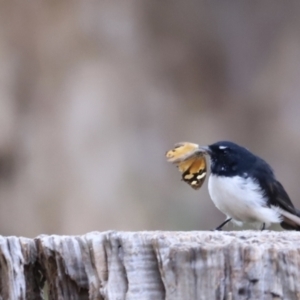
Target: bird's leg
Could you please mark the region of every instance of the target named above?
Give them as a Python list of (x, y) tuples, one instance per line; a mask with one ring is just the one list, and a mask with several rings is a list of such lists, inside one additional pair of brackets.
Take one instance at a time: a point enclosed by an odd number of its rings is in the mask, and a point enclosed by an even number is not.
[(232, 218), (229, 218), (227, 219), (221, 224), (216, 228), (215, 229), (215, 230), (220, 231), (222, 230), (223, 226), (227, 224), (228, 222), (232, 220)]
[(265, 230), (265, 223), (263, 223), (261, 230), (261, 231)]

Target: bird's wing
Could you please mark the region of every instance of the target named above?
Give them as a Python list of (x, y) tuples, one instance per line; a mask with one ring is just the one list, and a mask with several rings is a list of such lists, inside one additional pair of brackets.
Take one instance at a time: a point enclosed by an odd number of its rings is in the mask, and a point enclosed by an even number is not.
[(281, 183), (275, 179), (268, 183), (269, 188), (268, 193), (269, 205), (272, 206), (278, 207), (281, 214), (283, 218), (283, 222), (281, 224), (282, 227), (286, 229), (295, 229), (300, 230), (300, 211), (295, 208), (288, 195)]
[(260, 168), (255, 169), (258, 171), (255, 175), (258, 181), (268, 200), (267, 205), (271, 207), (272, 206), (278, 208), (282, 216), (283, 220), (281, 226), (285, 229), (293, 229), (300, 230), (300, 211), (295, 208), (290, 198), (281, 183), (278, 181), (276, 179), (272, 169), (267, 163), (261, 161), (259, 162)]
[(296, 210), (287, 193), (281, 183), (279, 182), (275, 179), (271, 180), (273, 181), (267, 182), (268, 189), (267, 187), (267, 195), (269, 200), (269, 204), (272, 205), (277, 206), (293, 214), (297, 214), (297, 210)]

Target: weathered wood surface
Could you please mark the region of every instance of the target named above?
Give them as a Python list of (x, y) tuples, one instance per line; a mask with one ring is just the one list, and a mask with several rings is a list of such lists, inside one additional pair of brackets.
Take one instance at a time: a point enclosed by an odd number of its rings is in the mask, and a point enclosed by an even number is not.
[(159, 232), (95, 232), (80, 236), (40, 236), (34, 239), (11, 237), (0, 237), (0, 299), (44, 299), (43, 290), (47, 292), (47, 299), (110, 299), (116, 300), (127, 299), (141, 300), (146, 299), (206, 299), (300, 299), (300, 234), (296, 232), (267, 232), (253, 231), (231, 232)]

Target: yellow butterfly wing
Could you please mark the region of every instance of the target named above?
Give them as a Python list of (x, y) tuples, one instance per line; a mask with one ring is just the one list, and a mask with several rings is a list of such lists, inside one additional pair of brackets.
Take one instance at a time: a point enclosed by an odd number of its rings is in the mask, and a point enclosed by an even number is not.
[(201, 187), (205, 180), (207, 172), (207, 163), (203, 152), (199, 152), (199, 146), (196, 144), (185, 142), (187, 143), (180, 143), (176, 145), (173, 149), (169, 150), (166, 154), (168, 161), (177, 164), (178, 169), (182, 174), (182, 180), (189, 184), (192, 188), (197, 189)]

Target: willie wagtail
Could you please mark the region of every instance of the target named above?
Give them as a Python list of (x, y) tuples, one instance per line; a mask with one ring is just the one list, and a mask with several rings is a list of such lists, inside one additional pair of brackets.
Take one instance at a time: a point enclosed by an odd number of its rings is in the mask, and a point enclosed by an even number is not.
[(279, 223), (285, 229), (300, 231), (300, 211), (295, 208), (283, 186), (276, 178), (272, 169), (263, 159), (255, 155), (245, 148), (232, 142), (225, 141), (221, 141), (205, 147), (199, 147), (199, 153), (205, 153), (209, 155), (211, 160), (211, 172), (209, 178), (208, 187), (210, 196), (216, 207), (227, 216), (226, 220), (215, 229), (221, 230), (223, 226), (231, 220), (240, 225), (243, 223), (257, 223), (261, 224), (263, 229), (273, 223)]

